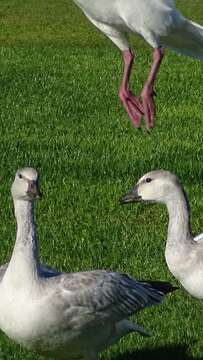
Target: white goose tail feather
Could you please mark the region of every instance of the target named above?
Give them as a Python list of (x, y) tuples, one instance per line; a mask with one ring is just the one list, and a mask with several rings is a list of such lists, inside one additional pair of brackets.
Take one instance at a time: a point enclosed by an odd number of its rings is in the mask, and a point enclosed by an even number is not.
[(171, 49), (177, 52), (203, 61), (203, 27), (200, 25), (184, 18), (182, 22), (168, 35), (161, 38), (162, 45)]

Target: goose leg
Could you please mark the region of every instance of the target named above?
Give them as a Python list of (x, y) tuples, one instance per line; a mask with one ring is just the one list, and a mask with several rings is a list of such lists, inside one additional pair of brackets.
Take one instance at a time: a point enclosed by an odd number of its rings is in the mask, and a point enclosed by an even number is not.
[(143, 106), (145, 121), (146, 121), (146, 125), (148, 128), (152, 128), (154, 124), (155, 110), (155, 103), (153, 98), (155, 94), (154, 87), (154, 86), (156, 79), (164, 54), (164, 49), (162, 48), (155, 48), (153, 52), (153, 61), (149, 75), (141, 93), (142, 102)]
[(129, 42), (126, 33), (122, 32), (117, 29), (102, 22), (97, 21), (90, 16), (85, 12), (84, 12), (88, 19), (109, 38), (122, 52), (124, 67), (123, 76), (119, 91), (119, 96), (123, 105), (129, 116), (132, 122), (135, 127), (139, 127), (140, 125), (141, 118), (144, 114), (142, 105), (140, 99), (136, 98), (132, 93), (129, 88), (129, 81), (132, 67), (134, 58), (133, 52), (129, 48)]
[(144, 114), (143, 107), (139, 99), (140, 98), (138, 98), (134, 96), (129, 88), (129, 81), (132, 68), (134, 59), (134, 55), (130, 49), (122, 51), (124, 67), (123, 76), (119, 91), (119, 97), (122, 103), (132, 122), (133, 126), (137, 127), (136, 128), (140, 126), (140, 122), (142, 117)]

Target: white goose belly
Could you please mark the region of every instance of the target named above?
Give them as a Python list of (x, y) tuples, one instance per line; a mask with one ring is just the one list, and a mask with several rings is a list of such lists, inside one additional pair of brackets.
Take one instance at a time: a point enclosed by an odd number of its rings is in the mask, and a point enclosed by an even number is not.
[[(97, 24), (101, 31), (103, 31), (103, 29), (102, 25), (106, 25), (110, 27), (115, 27), (119, 29), (128, 30), (129, 30), (126, 25), (124, 21), (120, 15), (118, 10), (116, 1), (103, 0), (101, 1), (95, 0), (97, 1), (91, 0), (87, 1), (81, 0), (74, 0), (74, 1), (82, 10), (89, 19), (90, 21), (92, 20), (97, 22)], [(101, 26), (98, 25), (100, 24)]]
[(29, 348), (34, 347), (35, 342), (38, 342), (39, 338), (50, 331), (47, 330), (53, 325), (53, 317), (51, 317), (51, 310), (47, 304), (43, 303), (42, 299), (40, 300), (33, 298), (32, 302), (32, 294), (25, 296), (25, 294), (18, 292), (17, 294), (10, 296), (6, 293), (0, 292), (0, 327), (3, 332), (9, 337), (21, 344)]
[(196, 298), (201, 299), (203, 299), (203, 269), (198, 269), (196, 270), (182, 280), (182, 285), (188, 292), (189, 293)]
[(176, 251), (172, 251), (166, 247), (165, 255), (167, 264), (170, 271), (180, 282), (187, 292), (193, 296), (199, 299), (203, 299), (203, 263), (198, 261), (198, 260), (192, 253), (188, 254), (188, 253), (184, 254), (182, 250)]
[(118, 0), (73, 0), (84, 12), (88, 16), (90, 20), (92, 19), (99, 23), (105, 24), (110, 27), (114, 27), (122, 31), (133, 32), (141, 35), (148, 41), (151, 36), (158, 41), (161, 36), (166, 36), (182, 19), (181, 15), (176, 9), (172, 0), (155, 0), (151, 1), (145, 0), (124, 0), (126, 1)]
[(56, 355), (58, 359), (66, 359), (68, 354), (69, 358), (78, 358), (83, 356), (85, 351), (91, 348), (93, 343), (96, 348), (101, 349), (105, 347), (105, 343), (109, 340), (114, 329), (114, 325), (109, 323), (105, 323), (100, 322), (91, 327), (85, 326), (77, 326), (86, 321), (86, 315), (82, 316), (77, 309), (72, 311), (57, 311), (49, 299), (45, 299), (33, 297), (33, 301), (31, 301), (32, 297), (31, 293), (24, 294), (19, 292), (14, 296), (8, 295), (8, 293), (0, 291), (0, 328), (5, 334), (16, 342), (31, 350), (34, 350), (45, 355)]

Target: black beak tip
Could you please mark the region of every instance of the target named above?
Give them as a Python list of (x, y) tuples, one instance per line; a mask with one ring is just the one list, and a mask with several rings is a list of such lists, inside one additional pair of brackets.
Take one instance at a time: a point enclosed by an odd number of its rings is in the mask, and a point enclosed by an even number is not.
[(143, 199), (142, 198), (141, 196), (134, 196), (134, 197), (126, 195), (126, 196), (121, 197), (119, 200), (119, 204), (121, 205), (130, 204), (135, 202), (139, 202)]
[(133, 189), (119, 199), (119, 203), (122, 205), (131, 203), (138, 202), (142, 200), (142, 197), (138, 195), (138, 186), (136, 185)]
[(39, 201), (42, 197), (42, 193), (38, 191), (37, 192), (33, 192), (27, 191), (28, 196), (29, 196), (34, 200), (38, 200), (39, 198)]
[(129, 202), (125, 196), (123, 198), (122, 196), (119, 200), (119, 204), (122, 205), (123, 205)]
[(124, 203), (122, 196), (118, 201), (120, 205), (123, 205)]

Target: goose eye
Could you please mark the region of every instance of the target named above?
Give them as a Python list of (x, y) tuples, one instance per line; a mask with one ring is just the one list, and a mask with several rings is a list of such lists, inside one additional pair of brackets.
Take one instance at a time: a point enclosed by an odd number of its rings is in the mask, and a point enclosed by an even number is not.
[(146, 182), (148, 183), (152, 181), (152, 179), (150, 178), (146, 178)]
[(20, 179), (22, 179), (22, 175), (20, 174), (18, 175)]

